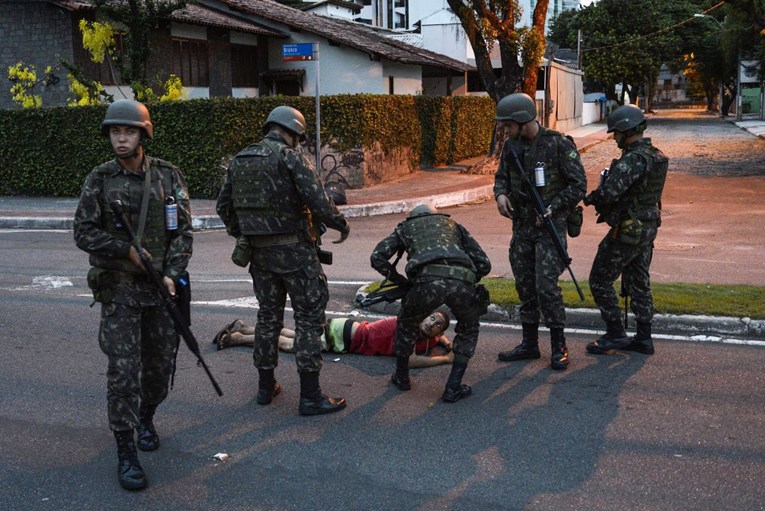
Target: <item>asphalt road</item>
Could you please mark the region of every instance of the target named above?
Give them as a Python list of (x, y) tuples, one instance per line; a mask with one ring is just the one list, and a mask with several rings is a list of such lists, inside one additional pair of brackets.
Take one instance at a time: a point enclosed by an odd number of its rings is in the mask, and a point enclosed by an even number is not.
[[(453, 405), (438, 401), (450, 368), (442, 367), (413, 371), (413, 390), (402, 394), (386, 383), (394, 365), (391, 358), (348, 356), (326, 357), (321, 382), (326, 392), (348, 398), (349, 409), (330, 416), (307, 418), (297, 415), (298, 380), (292, 355), (283, 355), (276, 375), (285, 389), (270, 407), (255, 405), (256, 375), (248, 348), (217, 351), (208, 341), (220, 327), (239, 316), (252, 321), (255, 314), (247, 275), (228, 260), (232, 242), (221, 232), (198, 233), (191, 268), (194, 298), (192, 326), (207, 362), (226, 394), (219, 399), (189, 352), (181, 348), (174, 387), (155, 420), (163, 443), (157, 452), (140, 454), (151, 486), (139, 494), (126, 493), (117, 483), (115, 445), (106, 423), (105, 388), (106, 359), (97, 346), (98, 308), (91, 309), (85, 278), (88, 257), (74, 247), (70, 233), (0, 231), (0, 331), (4, 332), (0, 389), (0, 508), (12, 510), (138, 510), (145, 509), (370, 510), (557, 509), (566, 510), (765, 510), (765, 407), (764, 348), (674, 340), (657, 342), (657, 355), (586, 356), (583, 348), (592, 336), (568, 334), (573, 363), (567, 372), (552, 372), (543, 360), (517, 364), (497, 363), (495, 353), (516, 343), (518, 330), (506, 324), (485, 324), (465, 381), (474, 387), (474, 396)], [(350, 298), (360, 283), (375, 278), (368, 265), (369, 244), (388, 233), (396, 218), (359, 221), (351, 240), (334, 248), (336, 264), (326, 269), (331, 283), (329, 315), (350, 313)], [(459, 208), (468, 217), (483, 215), (484, 204)], [(212, 458), (221, 451), (231, 457), (226, 463)]]

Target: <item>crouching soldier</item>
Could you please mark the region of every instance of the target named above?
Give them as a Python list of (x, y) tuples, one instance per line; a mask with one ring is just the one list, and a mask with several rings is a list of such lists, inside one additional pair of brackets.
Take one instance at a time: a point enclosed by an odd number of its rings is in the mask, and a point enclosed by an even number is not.
[(469, 360), (474, 354), (478, 337), (480, 316), (485, 313), (489, 302), (488, 291), (477, 282), (490, 272), (491, 266), (488, 256), (464, 227), (428, 205), (418, 205), (411, 212), (407, 219), (400, 223), (393, 232), (376, 246), (371, 256), (372, 267), (393, 282), (405, 280), (388, 260), (396, 254), (407, 253), (406, 275), (413, 285), (402, 301), (395, 334), (394, 351), (396, 358), (396, 369), (390, 382), (402, 391), (410, 390), (409, 358), (418, 339), (419, 324), (435, 309), (444, 304), (448, 305), (457, 321), (453, 343), (453, 365), (442, 398), (446, 402), (455, 402), (471, 394), (471, 387), (461, 382)]

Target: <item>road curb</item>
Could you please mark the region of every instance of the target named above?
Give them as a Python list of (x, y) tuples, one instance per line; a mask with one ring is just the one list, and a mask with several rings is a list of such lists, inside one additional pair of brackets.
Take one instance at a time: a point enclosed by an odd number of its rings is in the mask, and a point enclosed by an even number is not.
[[(748, 318), (690, 315), (656, 314), (653, 320), (653, 332), (659, 334), (693, 336), (726, 336), (765, 340), (765, 321)], [(587, 329), (604, 332), (605, 325), (597, 309), (566, 308), (566, 328)], [(501, 307), (495, 304), (490, 304), (487, 313), (482, 317), (482, 321), (497, 322), (505, 322), (520, 325), (518, 305), (510, 308)], [(367, 286), (362, 286), (357, 292), (353, 306), (362, 310), (367, 310), (386, 315), (397, 315), (400, 308), (400, 302), (387, 303), (382, 302), (363, 309), (357, 305), (366, 295), (362, 290)], [(630, 325), (634, 327), (635, 323), (634, 316), (630, 315)]]

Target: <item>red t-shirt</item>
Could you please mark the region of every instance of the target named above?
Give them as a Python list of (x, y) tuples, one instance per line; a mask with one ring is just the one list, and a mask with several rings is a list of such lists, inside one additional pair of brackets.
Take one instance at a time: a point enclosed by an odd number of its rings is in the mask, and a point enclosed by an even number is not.
[[(350, 353), (365, 355), (377, 355), (390, 356), (394, 355), (393, 349), (397, 319), (396, 317), (378, 320), (370, 323), (365, 321), (360, 323), (352, 339), (350, 349)], [(415, 347), (415, 353), (421, 354), (425, 352), (437, 343), (439, 336), (424, 340), (420, 340)]]

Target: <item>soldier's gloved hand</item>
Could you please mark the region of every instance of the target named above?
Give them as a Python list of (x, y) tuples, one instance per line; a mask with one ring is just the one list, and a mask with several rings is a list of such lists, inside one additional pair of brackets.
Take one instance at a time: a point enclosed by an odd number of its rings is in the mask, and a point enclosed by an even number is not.
[(332, 241), (333, 244), (338, 244), (344, 242), (348, 237), (350, 233), (350, 226), (347, 222), (345, 227), (341, 232), (341, 237), (337, 240)]
[(505, 195), (499, 195), (496, 199), (498, 210), (501, 215), (508, 218), (513, 219), (514, 212), (507, 196)]

